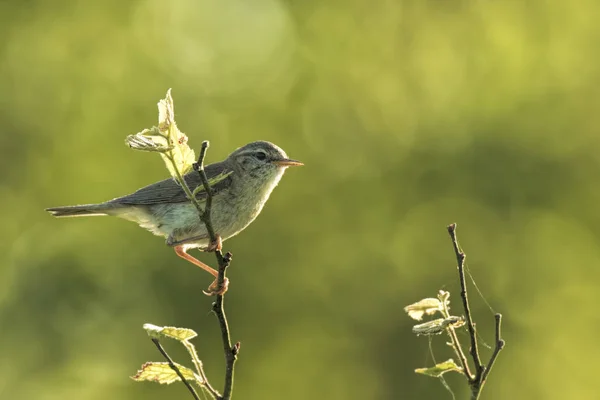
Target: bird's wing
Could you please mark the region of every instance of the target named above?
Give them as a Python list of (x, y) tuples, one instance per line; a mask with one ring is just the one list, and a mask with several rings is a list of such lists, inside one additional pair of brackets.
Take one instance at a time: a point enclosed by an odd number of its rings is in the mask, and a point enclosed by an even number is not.
[[(184, 191), (172, 177), (147, 186), (142, 188), (131, 194), (111, 200), (107, 203), (126, 205), (149, 205), (165, 203), (177, 203), (189, 201), (186, 196)], [(205, 172), (210, 186), (214, 194), (230, 187), (232, 170), (226, 167), (225, 163), (215, 163), (205, 167)], [(192, 191), (198, 187), (202, 187), (202, 183), (199, 173), (195, 171), (191, 171), (183, 177)], [(196, 192), (196, 199), (206, 199), (207, 192), (202, 188)]]

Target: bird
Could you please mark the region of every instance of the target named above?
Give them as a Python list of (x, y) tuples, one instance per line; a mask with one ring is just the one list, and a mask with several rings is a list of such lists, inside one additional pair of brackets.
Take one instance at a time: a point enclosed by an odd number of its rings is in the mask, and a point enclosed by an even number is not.
[[(273, 190), (277, 185), (288, 167), (305, 165), (301, 162), (288, 158), (285, 151), (273, 143), (266, 141), (254, 141), (235, 150), (225, 160), (204, 166), (204, 171), (211, 185), (212, 198), (211, 221), (215, 231), (218, 235), (216, 243), (211, 242), (205, 224), (201, 221), (199, 213), (182, 188), (172, 177), (141, 188), (131, 194), (100, 203), (46, 208), (54, 217), (114, 216), (137, 223), (141, 227), (156, 235), (165, 237), (167, 245), (173, 248), (178, 256), (210, 273), (216, 278), (209, 288), (209, 294), (222, 294), (227, 290), (228, 280), (219, 288), (217, 282), (218, 272), (188, 253), (189, 249), (199, 249), (203, 251), (213, 251), (221, 246), (221, 242), (236, 235), (245, 229), (260, 213)], [(182, 176), (191, 190), (202, 187), (201, 175), (196, 171), (192, 171)], [(200, 189), (195, 191), (196, 197), (201, 204), (206, 204), (207, 192)]]

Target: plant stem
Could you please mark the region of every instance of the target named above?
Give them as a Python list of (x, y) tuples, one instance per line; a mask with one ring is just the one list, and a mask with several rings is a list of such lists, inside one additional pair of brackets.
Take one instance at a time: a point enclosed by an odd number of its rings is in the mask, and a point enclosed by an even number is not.
[[(467, 359), (461, 345), (460, 340), (459, 342), (454, 326), (450, 325), (447, 327), (447, 331), (451, 339), (452, 345), (458, 358), (464, 373), (467, 377), (470, 382), (473, 378), (468, 363)], [(443, 312), (444, 318), (450, 317), (449, 308), (448, 310), (447, 302), (443, 302)]]
[(458, 270), (461, 289), (461, 296), (465, 313), (466, 321), (471, 343), (470, 354), (473, 360), (476, 370), (475, 376), (467, 375), (469, 385), (471, 389), (471, 400), (478, 400), (488, 376), (501, 350), (504, 348), (505, 342), (501, 337), (501, 325), (502, 315), (498, 313), (495, 316), (495, 329), (496, 335), (495, 339), (496, 343), (494, 351), (488, 362), (487, 366), (482, 365), (477, 342), (476, 329), (472, 319), (470, 307), (468, 299), (466, 282), (464, 269), (466, 256), (459, 246), (456, 233), (456, 224), (450, 224), (447, 228), (452, 241), (457, 260)]
[(209, 393), (213, 399), (217, 399), (221, 397), (218, 391), (213, 388), (208, 379), (204, 370), (202, 361), (198, 358), (197, 353), (193, 344), (186, 340), (181, 343), (186, 347), (192, 359), (197, 371), (204, 383), (204, 387)]
[[(203, 141), (198, 161), (192, 167), (199, 173), (205, 192), (206, 190), (207, 196), (204, 209), (193, 194), (176, 165), (175, 161), (171, 155), (167, 155), (176, 172), (176, 178), (188, 198), (194, 205), (198, 211), (200, 219), (205, 225), (211, 242), (215, 243), (218, 239), (211, 221), (211, 213), (213, 193), (204, 170), (204, 159), (209, 145), (209, 141)], [(217, 295), (216, 301), (213, 303), (212, 308), (217, 317), (221, 331), (226, 365), (224, 389), (222, 396), (216, 396), (220, 400), (230, 400), (233, 388), (234, 368), (240, 346), (239, 343), (232, 345), (228, 323), (224, 307), (224, 295)], [(219, 266), (218, 270), (217, 287), (222, 287), (225, 281), (227, 267), (231, 264), (232, 256), (229, 252), (224, 256), (221, 249), (216, 249), (215, 254)]]
[(461, 296), (471, 343), (470, 349), (470, 353), (475, 365), (475, 377), (471, 377), (469, 381), (479, 381), (485, 368), (481, 362), (479, 353), (475, 326), (472, 319), (468, 298), (464, 268), (464, 264), (466, 256), (464, 252), (460, 249), (457, 239), (456, 232), (456, 224), (451, 224), (447, 228), (451, 238), (456, 256), (458, 268), (459, 278), (461, 289)]
[(172, 360), (168, 354), (164, 349), (157, 338), (151, 338), (152, 342), (155, 344), (159, 351), (167, 361), (170, 367), (179, 377), (191, 393), (195, 400), (200, 400), (196, 391), (195, 390), (183, 375), (179, 369)]
[[(218, 319), (221, 330), (226, 365), (224, 389), (220, 400), (229, 400), (232, 394), (234, 377), (234, 368), (240, 346), (239, 342), (232, 346), (228, 323), (224, 307), (224, 295), (217, 295), (216, 301), (213, 303), (212, 308)], [(207, 148), (209, 147), (208, 141), (203, 141), (198, 161), (193, 167), (200, 175), (201, 180), (207, 195), (204, 211), (200, 215), (201, 220), (204, 222), (211, 242), (215, 243), (218, 239), (211, 222), (212, 190), (210, 186), (204, 170), (204, 160)], [(224, 257), (221, 249), (217, 248), (215, 252), (216, 258), (219, 265), (217, 283), (217, 287), (222, 287), (225, 281), (225, 273), (232, 260), (232, 254), (228, 252)], [(192, 201), (198, 201), (194, 197)]]
[(505, 341), (501, 337), (501, 327), (502, 315), (498, 312), (495, 316), (495, 347), (493, 352), (482, 376), (480, 384), (480, 390), (482, 389), (493, 366), (500, 352), (505, 346)]
[(184, 191), (187, 197), (192, 203), (195, 206), (201, 217), (201, 220), (204, 213), (201, 205), (195, 197), (186, 182), (178, 168), (175, 161), (171, 155), (167, 152), (167, 157), (171, 163), (176, 174), (176, 180)]

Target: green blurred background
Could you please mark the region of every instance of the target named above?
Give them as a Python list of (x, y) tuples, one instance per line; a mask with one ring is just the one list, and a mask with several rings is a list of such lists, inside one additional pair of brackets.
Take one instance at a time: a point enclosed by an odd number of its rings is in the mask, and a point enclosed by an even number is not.
[[(307, 166), (288, 172), (259, 218), (244, 233), (226, 242), (225, 249), (234, 253), (227, 307), (234, 340), (242, 342), (234, 395), (240, 399), (451, 399), (437, 380), (415, 375), (412, 369), (432, 364), (427, 338), (411, 335), (412, 322), (401, 308), (443, 288), (452, 292), (455, 313), (460, 313), (454, 256), (445, 226), (456, 221), (471, 272), (490, 306), (505, 315), (504, 334), (507, 344), (486, 386), (485, 399), (596, 399), (599, 318), (596, 314), (600, 257), (599, 162), (600, 127), (599, 2), (592, 0), (554, 1), (318, 0), (48, 1), (0, 1), (0, 310), (0, 399), (137, 399), (190, 398), (183, 385), (161, 386), (128, 379), (144, 361), (162, 359), (142, 329), (143, 322), (191, 327), (200, 333), (195, 342), (214, 386), (222, 387), (223, 358), (216, 319), (209, 313), (211, 300), (202, 294), (211, 277), (180, 259), (159, 239), (128, 222), (109, 218), (55, 220), (43, 211), (44, 207), (104, 201), (168, 176), (159, 156), (131, 151), (124, 144), (125, 136), (157, 123), (156, 102), (172, 87), (179, 127), (188, 134), (193, 148), (210, 139), (208, 162), (220, 160), (237, 147), (257, 139), (272, 140)], [(493, 346), (493, 312), (473, 290), (474, 315), (484, 341)], [(459, 376), (446, 377), (458, 399), (469, 395)], [(438, 336), (432, 344), (437, 361), (453, 356)], [(176, 343), (167, 343), (172, 355), (183, 363), (187, 359)], [(203, 261), (214, 263), (213, 255), (198, 255)]]

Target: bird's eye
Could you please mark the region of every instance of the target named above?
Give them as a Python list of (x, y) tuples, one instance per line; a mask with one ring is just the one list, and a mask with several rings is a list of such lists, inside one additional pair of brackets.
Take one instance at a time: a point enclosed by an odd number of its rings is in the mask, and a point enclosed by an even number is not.
[(267, 155), (263, 152), (259, 152), (255, 154), (255, 156), (258, 160), (262, 160), (261, 161), (266, 159), (267, 157)]

